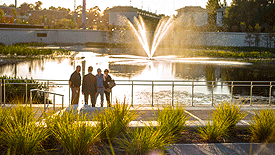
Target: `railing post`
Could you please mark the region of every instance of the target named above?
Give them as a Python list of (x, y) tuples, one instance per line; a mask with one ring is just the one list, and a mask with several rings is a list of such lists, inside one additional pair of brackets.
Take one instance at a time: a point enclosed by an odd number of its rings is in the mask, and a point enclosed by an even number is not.
[(234, 84), (232, 80), (231, 87), (231, 105), (233, 102), (233, 96)]
[(211, 84), (212, 90), (211, 89), (212, 93), (211, 91), (212, 94), (211, 101), (211, 105), (214, 106), (214, 102), (213, 104), (214, 100), (214, 82), (212, 80), (212, 86)]
[(271, 102), (272, 92), (272, 82), (270, 82), (270, 87), (269, 100), (269, 106), (271, 106)]
[(70, 88), (70, 84), (69, 86), (69, 105), (71, 105), (71, 95), (70, 90), (71, 92)]
[(4, 92), (3, 95), (4, 93), (3, 98), (3, 102), (5, 106), (6, 102), (6, 92), (5, 88), (6, 90), (5, 83), (5, 79), (3, 80), (4, 84), (3, 83), (4, 87), (3, 90)]
[(30, 107), (32, 107), (32, 91), (30, 91)]
[(252, 96), (253, 86), (253, 82), (251, 82), (250, 95), (250, 106), (252, 106)]
[(64, 94), (62, 97), (62, 110), (64, 107)]
[(174, 106), (174, 80), (172, 83), (172, 106)]
[(25, 92), (26, 96), (26, 101), (25, 101), (27, 105), (28, 98), (27, 97), (27, 92), (28, 94), (27, 89), (28, 88), (27, 84), (28, 86), (27, 81), (27, 77), (25, 80), (26, 85), (25, 83), (26, 87), (26, 94)]
[(131, 86), (132, 84), (131, 95), (131, 105), (133, 108), (133, 99), (134, 101), (133, 97), (134, 99), (133, 94), (133, 90), (134, 88), (133, 79), (131, 83), (132, 83)]
[(152, 81), (152, 108), (154, 106), (153, 101), (153, 100), (154, 94), (153, 96), (154, 90), (154, 81)]
[(2, 107), (2, 100), (3, 102), (2, 98), (3, 100), (2, 95), (2, 91), (3, 93), (2, 89), (2, 85), (3, 79), (1, 79), (0, 83), (1, 81), (0, 88), (0, 104)]
[(46, 109), (46, 96), (45, 92), (43, 92), (44, 96), (44, 113)]
[(191, 97), (192, 95), (192, 100), (191, 105), (194, 106), (194, 82), (192, 82), (192, 92)]
[(53, 100), (53, 108), (55, 112), (55, 97), (56, 95), (54, 93)]

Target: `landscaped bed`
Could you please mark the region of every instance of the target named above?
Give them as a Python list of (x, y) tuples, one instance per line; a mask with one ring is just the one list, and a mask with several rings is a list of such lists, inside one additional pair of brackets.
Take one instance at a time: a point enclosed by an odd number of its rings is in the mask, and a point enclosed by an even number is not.
[(231, 104), (226, 102), (216, 107), (212, 115), (212, 123), (208, 123), (206, 126), (194, 127), (187, 127), (186, 123), (188, 116), (185, 112), (184, 107), (174, 106), (176, 107), (166, 106), (161, 110), (158, 110), (158, 116), (156, 119), (158, 126), (150, 126), (129, 128), (128, 124), (136, 118), (137, 114), (135, 110), (130, 110), (130, 105), (123, 103), (116, 102), (112, 108), (107, 108), (94, 115), (92, 121), (96, 121), (97, 123), (86, 122), (88, 118), (72, 109), (58, 113), (45, 113), (42, 117), (38, 119), (34, 117), (35, 112), (33, 108), (22, 106), (4, 107), (0, 107), (0, 152), (3, 154), (45, 154), (109, 154), (146, 154), (152, 151), (162, 153), (166, 153), (165, 151), (171, 144), (224, 142), (242, 143), (257, 142), (270, 142), (274, 141), (275, 115), (274, 110), (260, 110), (255, 116), (248, 127), (242, 128), (236, 127), (234, 124), (244, 117), (245, 113), (239, 111), (241, 105)]

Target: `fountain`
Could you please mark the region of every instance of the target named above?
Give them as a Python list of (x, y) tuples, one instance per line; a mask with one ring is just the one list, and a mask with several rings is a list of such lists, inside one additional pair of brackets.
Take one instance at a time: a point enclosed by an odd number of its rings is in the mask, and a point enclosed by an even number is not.
[(148, 59), (149, 60), (154, 60), (153, 56), (158, 46), (162, 39), (165, 35), (171, 26), (173, 22), (173, 18), (171, 17), (167, 19), (168, 18), (164, 18), (160, 20), (155, 30), (152, 42), (152, 46), (150, 47), (149, 48), (149, 43), (150, 43), (147, 38), (146, 29), (144, 21), (142, 17), (140, 15), (138, 18), (134, 17), (134, 21), (136, 25), (136, 27), (128, 20), (127, 20), (129, 24), (134, 31), (134, 32), (146, 53), (147, 53)]

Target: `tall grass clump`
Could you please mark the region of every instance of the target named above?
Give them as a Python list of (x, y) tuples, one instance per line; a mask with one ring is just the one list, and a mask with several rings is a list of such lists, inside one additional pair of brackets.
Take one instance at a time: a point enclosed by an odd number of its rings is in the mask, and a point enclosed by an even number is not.
[(251, 123), (250, 122), (249, 130), (251, 134), (251, 137), (252, 141), (260, 142), (264, 142), (273, 141), (275, 140), (274, 133), (275, 135), (275, 111), (272, 109), (265, 109), (263, 110), (259, 110), (259, 112), (254, 111), (256, 113)]
[(169, 139), (166, 137), (167, 133), (163, 134), (163, 131), (160, 130), (152, 126), (146, 126), (144, 127), (139, 127), (131, 129), (130, 131), (121, 138), (117, 139), (117, 143), (119, 144), (120, 149), (122, 149), (125, 154), (138, 155), (143, 155), (155, 150), (162, 150), (162, 152), (164, 152), (166, 145), (167, 147), (170, 143)]
[(4, 125), (6, 125), (7, 120), (10, 119), (10, 111), (9, 110), (11, 109), (7, 108), (0, 106), (0, 133), (4, 127)]
[(90, 148), (97, 140), (101, 132), (98, 127), (92, 125), (86, 122), (87, 120), (86, 116), (84, 115), (79, 114), (72, 109), (71, 109), (67, 112), (66, 112), (47, 118), (46, 122), (51, 132), (54, 137), (65, 150), (68, 154), (74, 155), (85, 154), (89, 154), (90, 150)]
[(215, 110), (213, 111), (212, 118), (212, 124), (209, 120), (207, 124), (207, 125), (203, 127), (198, 127), (198, 134), (204, 139), (209, 142), (217, 142), (219, 138), (223, 137), (228, 137), (229, 133), (233, 133), (232, 132), (235, 128), (237, 123), (247, 115), (243, 112), (240, 112), (241, 105), (233, 103), (225, 102), (222, 103), (217, 106), (215, 106)]
[(20, 106), (19, 105), (12, 107), (8, 112), (9, 118), (5, 121), (6, 124), (1, 127), (0, 142), (1, 142), (3, 146), (7, 148), (7, 154), (18, 154), (29, 155), (36, 154), (39, 152), (44, 151), (43, 147), (42, 146), (42, 142), (48, 137), (47, 130), (41, 122), (41, 121), (35, 119), (34, 117), (35, 111), (30, 107)]
[(106, 108), (106, 109), (99, 112), (94, 117), (95, 121), (99, 122), (97, 123), (98, 127), (103, 131), (100, 136), (102, 140), (106, 140), (105, 141), (109, 139), (112, 140), (116, 137), (125, 132), (128, 128), (129, 123), (134, 120), (137, 116), (137, 112), (134, 110), (130, 110), (131, 106), (128, 104), (126, 104), (125, 98), (124, 101), (122, 103), (117, 100), (116, 99), (116, 104), (115, 104), (110, 108)]
[(235, 103), (223, 102), (224, 103), (217, 105), (219, 106), (215, 106), (215, 110), (214, 110), (212, 115), (213, 117), (213, 121), (218, 123), (227, 124), (230, 133), (231, 132), (232, 132), (236, 126), (237, 123), (244, 118), (247, 114), (243, 113), (245, 112), (240, 112), (240, 109), (242, 105), (236, 104)]
[(174, 107), (169, 105), (165, 106), (164, 106), (162, 110), (158, 109), (158, 115), (157, 119), (156, 119), (159, 125), (158, 128), (164, 134), (169, 134), (165, 136), (172, 138), (171, 139), (171, 141), (176, 140), (179, 136), (181, 132), (183, 132), (186, 127), (186, 122), (188, 119), (189, 118), (187, 114), (185, 111), (184, 107), (178, 105)]
[(217, 142), (219, 138), (221, 138), (223, 136), (228, 136), (228, 125), (230, 125), (225, 123), (225, 122), (208, 121), (206, 125), (202, 127), (199, 126), (197, 130), (198, 130), (198, 135), (199, 135), (205, 140), (208, 142)]

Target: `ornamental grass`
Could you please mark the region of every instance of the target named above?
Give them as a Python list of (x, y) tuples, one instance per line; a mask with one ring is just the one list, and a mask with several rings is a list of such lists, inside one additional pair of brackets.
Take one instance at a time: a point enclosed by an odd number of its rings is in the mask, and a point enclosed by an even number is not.
[[(30, 107), (22, 106), (18, 105), (9, 109), (6, 109), (7, 111), (1, 114), (8, 115), (3, 117), (5, 118), (4, 124), (1, 125), (0, 144), (7, 150), (6, 154), (17, 154), (28, 155), (37, 154), (45, 151), (42, 146), (42, 142), (48, 137), (47, 127), (46, 129), (40, 120), (36, 120), (34, 116), (35, 115), (35, 111)], [(5, 108), (1, 108), (3, 111), (4, 109)]]
[(165, 149), (170, 143), (170, 138), (166, 136), (170, 134), (163, 132), (165, 131), (162, 131), (150, 125), (151, 126), (140, 127), (134, 128), (132, 129), (121, 138), (120, 138), (115, 141), (119, 144), (119, 148), (122, 150), (123, 154), (132, 155), (142, 155), (150, 153), (148, 152), (153, 152), (159, 150), (161, 150), (159, 154), (163, 153)]
[(243, 112), (240, 112), (241, 105), (237, 103), (235, 103), (223, 102), (223, 103), (216, 106), (215, 104), (215, 110), (214, 110), (212, 115), (213, 119), (213, 121), (218, 123), (227, 124), (229, 132), (232, 132), (235, 128), (237, 123), (244, 118), (247, 114)]
[[(176, 139), (180, 137), (179, 135), (185, 130), (186, 126), (186, 121), (187, 121), (189, 117), (188, 116), (186, 112), (185, 114), (185, 108), (182, 106), (177, 105), (177, 106), (174, 107), (170, 105), (166, 105), (168, 106), (164, 106), (162, 110), (158, 109), (158, 115), (156, 121), (158, 122), (158, 126), (157, 128), (166, 136), (171, 138), (171, 142), (178, 140)], [(164, 134), (169, 134), (167, 135)]]
[(99, 139), (98, 138), (101, 132), (100, 128), (91, 124), (87, 122), (87, 117), (78, 113), (74, 110), (71, 108), (68, 112), (60, 113), (57, 115), (50, 117), (46, 120), (49, 129), (50, 129), (51, 133), (54, 137), (65, 150), (67, 154), (75, 155), (84, 154), (90, 154), (91, 149), (92, 145), (96, 143)]
[(257, 142), (265, 142), (274, 141), (275, 139), (275, 111), (272, 109), (265, 109), (263, 110), (259, 110), (259, 112), (255, 111), (255, 115), (252, 120), (249, 127), (249, 130), (251, 134), (251, 137), (252, 141)]
[(97, 113), (97, 115), (94, 115), (94, 120), (98, 122), (98, 124), (97, 124), (101, 131), (103, 131), (100, 136), (101, 140), (108, 141), (109, 138), (111, 141), (122, 133), (124, 133), (128, 130), (128, 126), (130, 122), (134, 120), (137, 116), (137, 112), (134, 110), (130, 110), (131, 106), (132, 105), (126, 104), (125, 98), (123, 102), (116, 100), (116, 102), (111, 108), (107, 108)]

